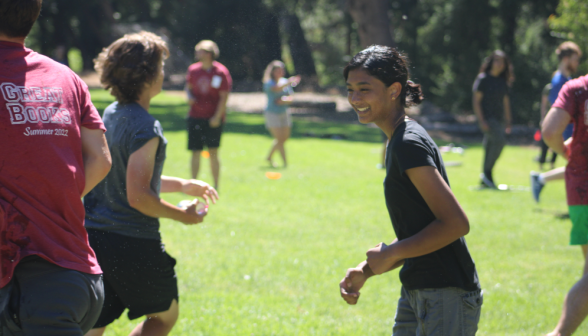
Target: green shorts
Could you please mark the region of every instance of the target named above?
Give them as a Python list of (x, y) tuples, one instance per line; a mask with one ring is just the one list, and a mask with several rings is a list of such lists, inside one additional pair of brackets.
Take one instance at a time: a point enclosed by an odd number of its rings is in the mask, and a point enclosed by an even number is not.
[(569, 207), (569, 212), (570, 218), (572, 222), (572, 228), (570, 236), (570, 245), (584, 245), (588, 244), (588, 205), (574, 205)]

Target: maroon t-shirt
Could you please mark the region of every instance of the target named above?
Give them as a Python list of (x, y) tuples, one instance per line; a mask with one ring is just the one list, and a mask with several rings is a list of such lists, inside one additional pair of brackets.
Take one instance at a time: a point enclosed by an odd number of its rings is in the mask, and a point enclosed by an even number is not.
[(221, 91), (230, 92), (232, 85), (232, 79), (229, 72), (225, 66), (218, 62), (214, 61), (212, 67), (206, 70), (202, 69), (201, 62), (193, 64), (189, 67), (186, 79), (191, 87), (191, 91), (196, 103), (192, 105), (189, 113), (189, 117), (194, 118), (209, 119), (215, 114), (220, 98), (219, 94)]
[(566, 111), (570, 114), (574, 128), (569, 161), (566, 167), (565, 175), (567, 196), (568, 205), (588, 205), (588, 76), (584, 76), (567, 82), (560, 91), (557, 99), (552, 107), (560, 108)]
[(80, 127), (105, 130), (99, 114), (92, 104), (87, 87), (79, 77), (67, 67), (29, 49), (20, 44), (0, 41), (0, 145), (0, 288), (5, 286), (11, 279), (15, 267), (22, 258), (29, 255), (37, 255), (59, 266), (91, 274), (100, 274), (101, 270), (89, 244), (84, 224), (84, 209), (81, 199), (81, 194), (85, 186), (85, 180)]

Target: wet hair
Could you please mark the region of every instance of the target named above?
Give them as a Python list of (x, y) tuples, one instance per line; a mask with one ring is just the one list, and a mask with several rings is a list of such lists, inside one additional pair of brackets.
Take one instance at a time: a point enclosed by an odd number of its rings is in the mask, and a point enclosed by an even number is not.
[(558, 47), (555, 52), (557, 56), (559, 61), (561, 61), (564, 57), (568, 57), (574, 54), (578, 54), (581, 58), (582, 54), (581, 50), (579, 47), (576, 43), (570, 41), (566, 41), (566, 42), (561, 43)]
[(121, 103), (129, 103), (137, 101), (146, 84), (152, 83), (158, 76), (162, 70), (163, 62), (169, 55), (169, 50), (165, 42), (158, 36), (152, 33), (143, 31), (138, 33), (128, 34), (117, 40), (103, 50), (94, 61), (95, 65), (95, 69), (99, 74), (101, 83), (105, 89), (110, 89), (110, 93)]
[(282, 62), (278, 60), (274, 60), (267, 65), (264, 71), (262, 82), (265, 83), (272, 79), (273, 79), (273, 71), (278, 68), (281, 68), (285, 70), (285, 64)]
[(42, 0), (2, 0), (0, 3), (0, 33), (12, 38), (21, 37), (26, 37), (30, 32), (41, 11), (42, 4)]
[(401, 104), (405, 107), (420, 104), (424, 98), (420, 85), (416, 84), (409, 80), (409, 71), (408, 67), (409, 61), (407, 57), (399, 52), (394, 48), (378, 45), (373, 45), (356, 54), (346, 66), (342, 72), (346, 81), (351, 70), (361, 69), (365, 71), (382, 82), (388, 87), (397, 82), (403, 86), (399, 97)]
[(504, 61), (504, 69), (498, 77), (502, 78), (510, 84), (514, 81), (513, 67), (511, 62), (508, 56), (501, 50), (495, 50), (489, 56), (485, 58), (480, 68), (479, 73), (484, 73), (489, 75), (491, 70), (494, 59), (501, 57)]

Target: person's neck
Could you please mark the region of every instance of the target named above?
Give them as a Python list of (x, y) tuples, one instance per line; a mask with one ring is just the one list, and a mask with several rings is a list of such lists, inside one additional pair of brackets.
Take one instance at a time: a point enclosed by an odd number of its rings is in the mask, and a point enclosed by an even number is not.
[(26, 36), (24, 37), (10, 37), (3, 34), (0, 34), (0, 41), (10, 42), (14, 43), (18, 43), (24, 45), (25, 43)]
[(213, 65), (213, 61), (212, 60), (210, 61), (201, 61), (202, 67), (203, 70), (207, 70), (211, 69)]
[(387, 118), (383, 120), (374, 122), (386, 135), (388, 139), (391, 139), (397, 127), (401, 124), (404, 119), (406, 115), (405, 111), (403, 107), (396, 107), (394, 112), (389, 114)]
[(143, 92), (145, 93), (141, 94), (139, 98), (136, 102), (138, 104), (148, 112), (149, 112), (150, 102), (151, 98), (152, 98), (149, 92)]
[(490, 73), (491, 76), (495, 77), (499, 77), (502, 71), (491, 70)]
[(558, 71), (564, 76), (566, 77), (570, 77), (571, 75), (571, 74), (567, 68), (566, 64), (563, 63), (565, 62), (561, 62), (558, 67)]

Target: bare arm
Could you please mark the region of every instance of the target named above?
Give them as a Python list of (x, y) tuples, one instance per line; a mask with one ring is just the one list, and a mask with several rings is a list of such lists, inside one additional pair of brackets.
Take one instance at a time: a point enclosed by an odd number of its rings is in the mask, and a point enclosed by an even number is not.
[(550, 103), (547, 95), (542, 95), (541, 98), (540, 117), (540, 125), (541, 125), (549, 108)]
[(506, 125), (506, 133), (509, 134), (511, 133), (511, 129), (512, 117), (511, 113), (510, 100), (508, 95), (505, 95), (503, 99), (504, 114), (504, 118)]
[(85, 181), (85, 186), (81, 196), (82, 198), (89, 193), (101, 180), (105, 178), (110, 170), (112, 162), (106, 139), (104, 135), (104, 131), (100, 129), (95, 130), (81, 127), (82, 152), (84, 165)]
[(187, 224), (194, 224), (202, 222), (203, 218), (195, 213), (195, 205), (184, 210), (177, 207), (159, 198), (156, 192), (151, 189), (151, 182), (153, 174), (156, 153), (160, 139), (156, 137), (150, 140), (141, 148), (130, 155), (127, 167), (126, 183), (127, 189), (127, 198), (131, 207), (148, 216), (156, 218), (169, 218)]
[(489, 128), (485, 120), (484, 119), (481, 106), (481, 102), (483, 97), (483, 93), (479, 91), (475, 91), (474, 93), (473, 100), (473, 109), (476, 116), (478, 120), (480, 127), (480, 129), (484, 132), (488, 132)]
[(172, 177), (161, 175), (161, 188), (160, 192), (164, 193), (171, 192), (181, 192), (191, 196), (200, 197), (204, 197), (207, 201), (211, 198), (214, 204), (218, 198), (218, 194), (216, 190), (208, 184), (202, 181), (193, 179), (188, 180), (176, 177)]
[(192, 86), (187, 82), (184, 89), (186, 93), (189, 104), (189, 105), (193, 105), (195, 102), (195, 98), (192, 93)]
[(560, 108), (556, 108), (552, 107), (547, 114), (542, 124), (542, 134), (545, 142), (552, 150), (561, 155), (567, 160), (568, 158), (563, 139), (563, 133), (565, 129), (570, 122), (571, 118), (568, 112)]
[(452, 243), (469, 232), (469, 222), (465, 213), (449, 187), (434, 166), (424, 166), (408, 169), (406, 173), (421, 195), (433, 213), (436, 219), (415, 235), (387, 246), (382, 243), (368, 251), (368, 263), (375, 274), (382, 273), (401, 260), (425, 255), (438, 250)]
[(214, 128), (219, 127), (222, 121), (223, 116), (226, 114), (226, 106), (228, 98), (229, 92), (227, 91), (219, 91), (219, 102), (215, 113), (211, 119), (210, 120), (210, 126)]
[(270, 90), (274, 92), (279, 92), (283, 91), (284, 88), (290, 85), (295, 86), (300, 83), (301, 77), (300, 75), (296, 75), (296, 76), (289, 77), (287, 82), (282, 83), (284, 84), (279, 85), (275, 84), (277, 85), (271, 87)]

